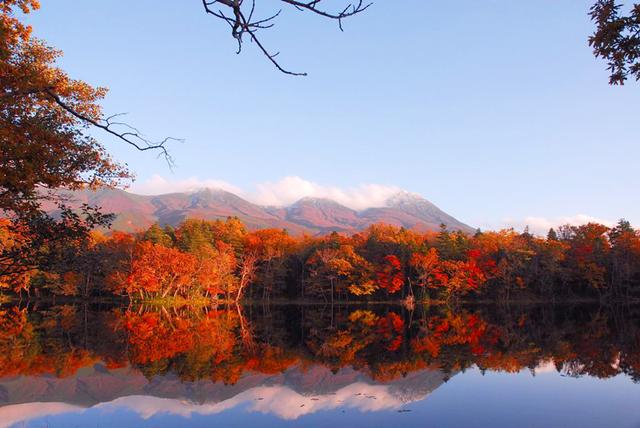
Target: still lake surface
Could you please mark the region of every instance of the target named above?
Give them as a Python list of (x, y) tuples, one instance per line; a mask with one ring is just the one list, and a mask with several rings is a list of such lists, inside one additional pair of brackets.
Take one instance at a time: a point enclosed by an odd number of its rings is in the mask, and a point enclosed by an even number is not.
[(0, 427), (209, 427), (337, 426), (370, 427), (401, 425), (405, 427), (640, 427), (640, 308), (630, 306), (545, 305), (407, 309), (399, 306), (295, 305), (207, 308), (116, 307), (102, 304), (66, 305), (32, 305), (0, 307)]

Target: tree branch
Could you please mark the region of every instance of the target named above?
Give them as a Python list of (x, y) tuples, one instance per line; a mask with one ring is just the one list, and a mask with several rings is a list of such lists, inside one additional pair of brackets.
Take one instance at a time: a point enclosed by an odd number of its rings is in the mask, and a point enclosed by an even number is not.
[(634, 4), (626, 15), (621, 13), (623, 5), (614, 0), (597, 0), (595, 4), (591, 7), (589, 15), (596, 26), (596, 30), (589, 38), (589, 44), (593, 49), (594, 55), (607, 60), (610, 73), (609, 81), (610, 85), (623, 85), (629, 77), (635, 77), (636, 80), (640, 80), (640, 4)]
[[(271, 53), (262, 43), (256, 33), (259, 29), (266, 29), (274, 26), (274, 19), (279, 16), (281, 10), (266, 18), (254, 20), (255, 0), (251, 0), (250, 7), (247, 7), (248, 16), (243, 9), (244, 0), (201, 0), (206, 13), (226, 22), (232, 28), (232, 35), (238, 42), (238, 54), (242, 49), (243, 34), (248, 34), (250, 38), (273, 65), (282, 73), (295, 76), (307, 76), (305, 72), (293, 72), (284, 67), (275, 59), (279, 52)], [(339, 28), (343, 32), (342, 20), (360, 13), (367, 9), (372, 3), (364, 3), (360, 0), (356, 3), (348, 3), (341, 11), (333, 12), (318, 8), (322, 0), (301, 1), (297, 0), (280, 0), (280, 1), (301, 11), (308, 11), (320, 16), (338, 21)], [(227, 15), (221, 10), (213, 10), (218, 4), (231, 9), (233, 17)]]
[[(184, 141), (173, 137), (167, 137), (158, 142), (153, 142), (144, 137), (137, 129), (132, 126), (122, 122), (115, 122), (111, 119), (124, 115), (122, 113), (109, 116), (104, 119), (96, 120), (78, 112), (64, 101), (49, 88), (43, 90), (56, 104), (69, 113), (80, 120), (104, 131), (123, 141), (141, 151), (156, 150), (158, 149), (171, 169), (174, 165), (174, 161), (167, 149), (166, 150), (165, 144), (170, 141)], [(125, 126), (129, 131), (121, 132), (113, 128), (116, 126)]]

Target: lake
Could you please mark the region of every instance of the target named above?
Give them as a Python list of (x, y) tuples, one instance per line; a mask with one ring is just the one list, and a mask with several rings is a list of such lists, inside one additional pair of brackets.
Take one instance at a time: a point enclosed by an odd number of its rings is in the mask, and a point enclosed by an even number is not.
[(458, 427), (479, 426), (502, 427), (640, 427), (640, 308), (633, 306), (567, 305), (487, 305), (468, 307), (418, 307), (412, 310), (397, 305), (257, 305), (210, 308), (175, 308), (135, 305), (129, 307), (102, 303), (58, 305), (32, 303), (0, 307), (0, 427), (87, 427), (330, 426), (373, 427), (399, 424), (403, 426)]

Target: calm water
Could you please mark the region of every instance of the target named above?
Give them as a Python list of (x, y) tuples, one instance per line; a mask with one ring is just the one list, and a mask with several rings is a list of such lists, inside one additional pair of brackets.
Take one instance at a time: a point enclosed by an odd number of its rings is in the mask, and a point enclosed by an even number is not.
[(23, 307), (3, 306), (0, 313), (0, 427), (43, 427), (286, 426), (290, 425), (372, 427), (389, 425), (447, 427), (489, 426), (494, 427), (640, 427), (640, 341), (640, 308), (584, 306), (477, 307), (452, 310), (439, 308), (409, 310), (396, 306), (291, 306), (202, 309), (144, 307), (74, 306), (40, 306)]

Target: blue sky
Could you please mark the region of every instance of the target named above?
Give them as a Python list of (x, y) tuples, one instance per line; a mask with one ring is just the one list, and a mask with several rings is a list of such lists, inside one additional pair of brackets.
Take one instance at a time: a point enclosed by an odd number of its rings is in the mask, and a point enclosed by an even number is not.
[(187, 140), (170, 147), (178, 165), (172, 173), (163, 161), (95, 133), (115, 155), (138, 174), (134, 190), (158, 192), (200, 183), (217, 183), (261, 201), (277, 199), (284, 191), (289, 199), (301, 191), (294, 184), (323, 195), (345, 189), (346, 197), (377, 192), (369, 184), (405, 189), (423, 195), (453, 215), (474, 226), (491, 227), (571, 219), (580, 214), (610, 221), (623, 216), (640, 225), (638, 120), (639, 83), (610, 88), (604, 62), (594, 59), (586, 41), (593, 29), (587, 14), (590, 1), (561, 1), (474, 0), (447, 2), (409, 0), (401, 2), (378, 0), (363, 14), (344, 22), (345, 32), (340, 32), (335, 23), (285, 8), (274, 29), (263, 33), (263, 43), (281, 52), (280, 61), (290, 69), (309, 72), (305, 78), (280, 75), (249, 42), (238, 56), (227, 26), (204, 15), (199, 1), (96, 1), (42, 0), (42, 9), (29, 17), (36, 34), (66, 53), (60, 64), (73, 76), (111, 89), (104, 106), (107, 113), (128, 112), (128, 120), (152, 137), (175, 136)]

